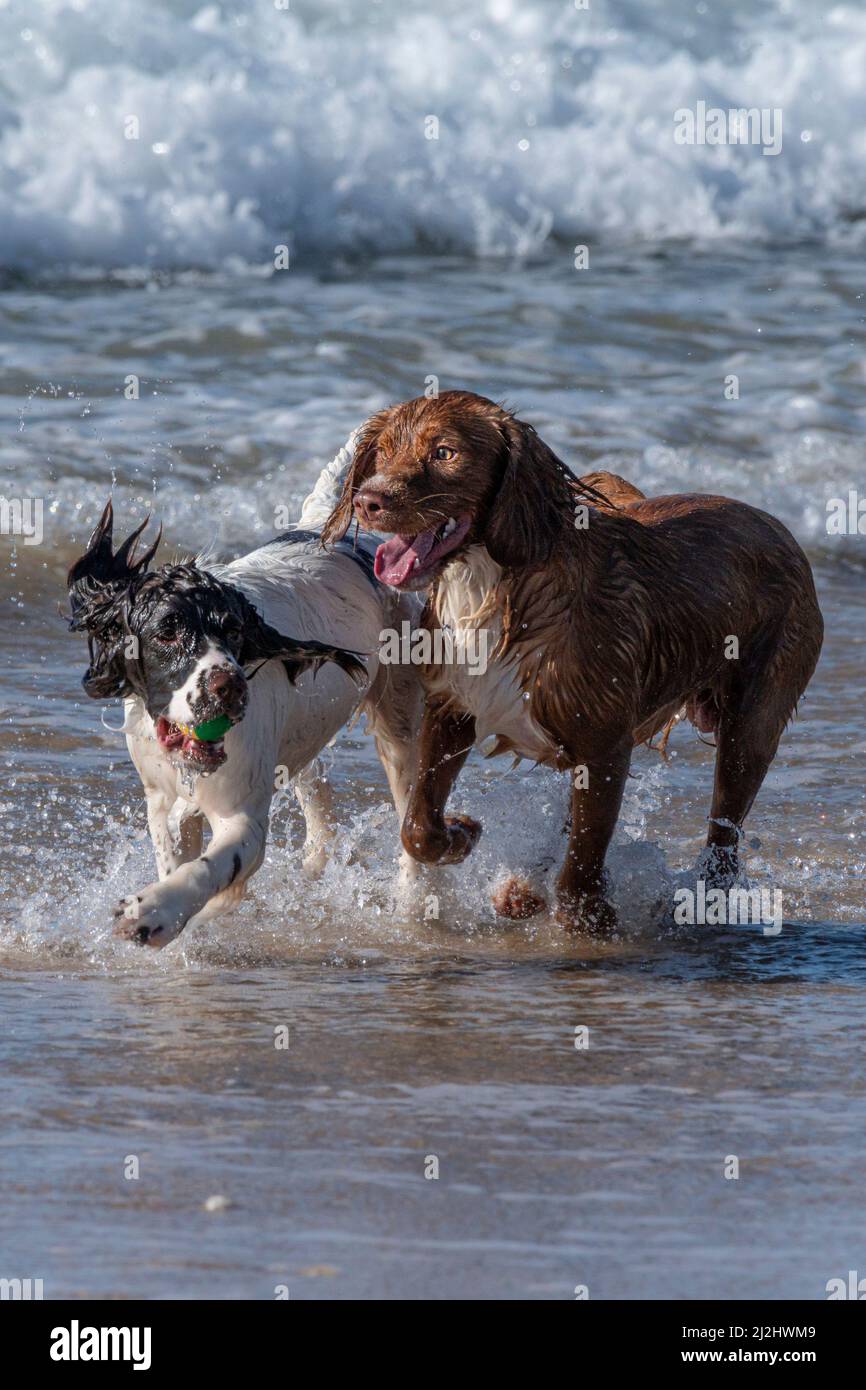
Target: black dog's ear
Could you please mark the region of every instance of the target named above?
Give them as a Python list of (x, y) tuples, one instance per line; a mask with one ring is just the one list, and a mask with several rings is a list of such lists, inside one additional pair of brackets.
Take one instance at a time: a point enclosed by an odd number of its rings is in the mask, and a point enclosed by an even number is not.
[(250, 604), (244, 625), (244, 638), (240, 656), (240, 664), (245, 667), (257, 661), (281, 659), (290, 682), (294, 684), (297, 676), (307, 669), (317, 670), (324, 661), (333, 661), (360, 686), (366, 681), (367, 671), (358, 653), (315, 641), (287, 637), (265, 622)]
[(130, 691), (125, 658), (123, 617), (125, 600), (130, 582), (145, 572), (158, 547), (162, 532), (160, 528), (155, 540), (142, 554), (138, 554), (138, 541), (148, 522), (148, 517), (114, 553), (112, 549), (113, 510), (110, 498), (91, 537), (86, 551), (70, 568), (67, 579), (71, 606), (70, 630), (87, 632), (90, 658), (90, 665), (83, 679), (84, 690), (93, 698), (104, 699), (125, 695)]
[(146, 518), (121, 545), (115, 553), (112, 549), (113, 507), (109, 498), (99, 522), (91, 535), (86, 551), (70, 568), (67, 578), (72, 608), (72, 628), (89, 627), (86, 611), (107, 587), (114, 591), (145, 571), (155, 554), (162, 535), (161, 525), (153, 543), (144, 553), (138, 555), (138, 541), (151, 518)]
[(119, 633), (113, 640), (103, 641), (93, 637), (89, 638), (90, 664), (81, 683), (87, 695), (96, 699), (107, 699), (124, 696), (132, 692), (128, 678), (122, 638)]

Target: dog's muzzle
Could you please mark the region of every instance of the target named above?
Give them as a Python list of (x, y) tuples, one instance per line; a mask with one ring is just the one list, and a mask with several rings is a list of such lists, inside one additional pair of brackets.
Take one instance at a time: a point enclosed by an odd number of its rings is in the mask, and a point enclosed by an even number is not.
[(210, 670), (203, 679), (201, 692), (190, 702), (195, 721), (188, 724), (174, 722), (161, 715), (156, 722), (156, 733), (159, 744), (166, 752), (192, 770), (202, 775), (214, 772), (225, 763), (227, 757), (224, 741), (229, 728), (214, 737), (210, 725), (219, 725), (227, 718), (233, 727), (242, 720), (248, 703), (248, 684), (243, 672), (238, 667), (220, 666)]

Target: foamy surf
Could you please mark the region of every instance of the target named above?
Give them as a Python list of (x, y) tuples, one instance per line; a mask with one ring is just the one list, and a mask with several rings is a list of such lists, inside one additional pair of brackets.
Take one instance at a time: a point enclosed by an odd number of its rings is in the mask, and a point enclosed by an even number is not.
[[(163, 952), (143, 951), (111, 936), (112, 912), (119, 900), (155, 879), (155, 866), (141, 806), (128, 805), (104, 823), (98, 840), (82, 858), (71, 850), (55, 859), (40, 854), (39, 885), (26, 875), (17, 891), (11, 882), (0, 913), (0, 949), (7, 965), (41, 962), (41, 966), (126, 973), (293, 965), (302, 961), (353, 965), (389, 959), (424, 960), (455, 953), (468, 959), (490, 960), (604, 957), (726, 927), (725, 921), (707, 927), (678, 919), (675, 907), (679, 890), (694, 891), (702, 872), (698, 827), (681, 848), (686, 860), (677, 865), (654, 836), (658, 815), (671, 805), (671, 771), (655, 753), (638, 754), (608, 866), (620, 927), (611, 939), (569, 937), (554, 917), (555, 885), (564, 852), (569, 779), (540, 768), (502, 773), (486, 765), (467, 769), (454, 802), (483, 822), (485, 834), (465, 864), (444, 870), (423, 870), (409, 893), (400, 881), (397, 825), (392, 806), (341, 775), (339, 748), (331, 772), (338, 786), (339, 834), (321, 878), (308, 880), (301, 868), (302, 824), (293, 799), (284, 791), (275, 798), (267, 856), (241, 903), (211, 921), (190, 926)], [(785, 923), (793, 922), (805, 906), (801, 890), (818, 870), (780, 872), (756, 852), (761, 842), (754, 836), (738, 886), (763, 892), (767, 900), (784, 885)], [(524, 923), (507, 922), (495, 915), (491, 897), (497, 885), (512, 872), (527, 873), (552, 907)], [(97, 806), (78, 806), (72, 815), (79, 823), (99, 817)], [(736, 932), (761, 936), (761, 920), (731, 924)], [(357, 757), (357, 738), (344, 753)]]
[[(570, 243), (588, 238), (862, 239), (866, 191), (862, 142), (866, 15), (853, 5), (826, 8), (803, 0), (763, 4), (625, 6), (598, 0), (585, 9), (553, 0), (447, 0), (426, 12), (393, 0), (349, 9), (333, 0), (245, 8), (110, 0), (53, 0), (35, 10), (25, 0), (0, 6), (0, 68), (5, 96), (0, 112), (0, 187), (5, 203), (0, 263), (51, 273), (59, 267), (273, 265), (280, 246), (301, 259), (435, 248), (488, 256), (533, 256), (551, 236)], [(784, 117), (782, 157), (764, 158), (761, 148), (677, 145), (674, 114), (701, 101), (721, 109), (778, 107)]]

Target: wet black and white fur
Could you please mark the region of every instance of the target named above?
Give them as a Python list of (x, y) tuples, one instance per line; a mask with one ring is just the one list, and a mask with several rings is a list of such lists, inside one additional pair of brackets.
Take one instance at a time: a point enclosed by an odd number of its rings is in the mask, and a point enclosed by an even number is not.
[[(203, 920), (237, 901), (264, 857), (270, 805), (276, 785), (292, 781), (308, 827), (303, 866), (308, 874), (321, 873), (333, 835), (329, 787), (316, 763), (317, 755), (361, 706), (376, 740), (400, 819), (406, 810), (422, 696), (414, 668), (380, 665), (377, 656), (380, 630), (418, 619), (410, 597), (381, 587), (372, 579), (372, 545), (356, 552), (348, 542), (324, 551), (317, 534), (337, 496), (350, 453), (345, 449), (322, 475), (301, 516), (307, 531), (291, 531), (227, 565), (201, 561), (148, 569), (158, 543), (138, 554), (140, 529), (113, 553), (111, 504), (69, 577), (73, 628), (87, 633), (91, 657), (83, 688), (97, 700), (124, 697), (126, 743), (143, 785), (159, 881), (124, 899), (116, 911), (115, 933), (141, 944), (162, 948), (193, 919)], [(227, 714), (234, 722), (222, 741), (201, 744), (176, 726), (197, 724)], [(204, 821), (213, 835), (202, 854)]]

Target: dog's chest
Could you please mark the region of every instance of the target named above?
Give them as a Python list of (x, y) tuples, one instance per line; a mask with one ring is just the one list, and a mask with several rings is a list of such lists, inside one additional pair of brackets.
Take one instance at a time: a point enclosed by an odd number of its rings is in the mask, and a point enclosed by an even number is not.
[(502, 660), (497, 654), (502, 636), (502, 613), (495, 593), (502, 571), (481, 547), (468, 550), (466, 560), (447, 567), (439, 581), (432, 622), (434, 643), (439, 640), (439, 651), (434, 648), (433, 661), (425, 668), (424, 681), (429, 692), (450, 695), (459, 707), (475, 717), (477, 741), (495, 736), (516, 753), (536, 761), (549, 761), (554, 751), (550, 739), (532, 718), (529, 697), (521, 688), (518, 662), (513, 651)]

